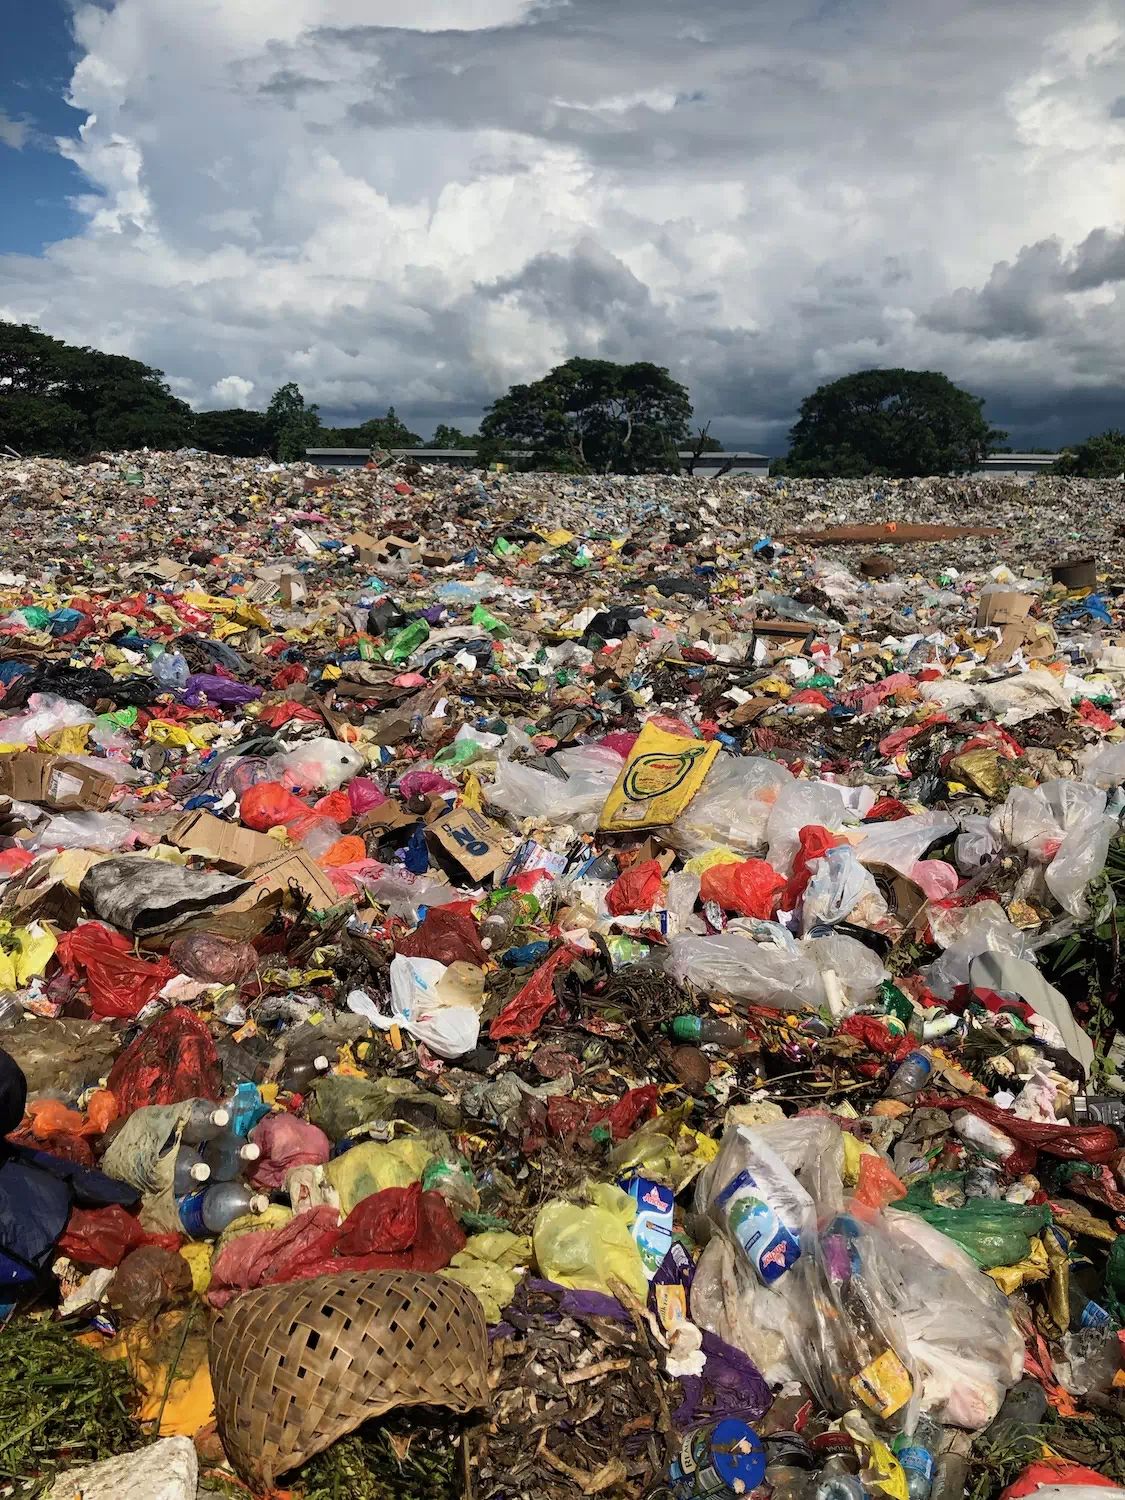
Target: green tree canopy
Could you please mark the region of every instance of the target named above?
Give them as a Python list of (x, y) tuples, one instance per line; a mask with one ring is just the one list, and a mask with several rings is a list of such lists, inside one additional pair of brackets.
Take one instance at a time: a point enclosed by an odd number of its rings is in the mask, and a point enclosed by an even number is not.
[(480, 440), (478, 434), (467, 434), (456, 427), (442, 423), (437, 425), (429, 445), (433, 448), (460, 449), (473, 449), (477, 447)]
[(423, 439), (404, 424), (391, 406), (384, 417), (372, 417), (356, 427), (324, 428), (319, 439), (327, 446), (351, 447), (387, 450), (422, 446)]
[(940, 372), (897, 369), (860, 371), (820, 387), (802, 402), (797, 422), (790, 432), (790, 452), (782, 467), (785, 473), (817, 477), (879, 475), (903, 477), (961, 472), (975, 467), (1006, 434), (990, 428), (982, 413), (983, 401), (960, 389)]
[(193, 441), (195, 446), (208, 452), (237, 457), (256, 457), (270, 453), (271, 435), (268, 419), (265, 413), (246, 409), (232, 408), (199, 412), (195, 415)]
[(10, 446), (20, 452), (70, 456), (83, 454), (94, 448), (175, 448), (190, 440), (194, 418), (187, 404), (172, 395), (160, 371), (130, 358), (66, 344), (29, 325), (0, 323), (0, 446)]
[(1125, 432), (1117, 429), (1110, 429), (1103, 433), (1089, 437), (1086, 441), (1064, 450), (1054, 468), (1055, 473), (1070, 476), (1092, 478), (1116, 478), (1125, 473)]
[(296, 383), (290, 382), (279, 388), (272, 396), (265, 415), (272, 450), (276, 458), (285, 463), (303, 458), (307, 447), (319, 445), (322, 435), (319, 420), (319, 408), (315, 405), (306, 405), (305, 399)]
[(499, 457), (505, 449), (526, 449), (528, 466), (579, 472), (634, 473), (667, 471), (678, 468), (676, 450), (686, 439), (692, 410), (688, 391), (671, 377), (668, 370), (646, 362), (623, 365), (604, 360), (573, 358), (532, 384), (514, 386), (491, 406), (481, 425), (481, 456), (486, 460)]

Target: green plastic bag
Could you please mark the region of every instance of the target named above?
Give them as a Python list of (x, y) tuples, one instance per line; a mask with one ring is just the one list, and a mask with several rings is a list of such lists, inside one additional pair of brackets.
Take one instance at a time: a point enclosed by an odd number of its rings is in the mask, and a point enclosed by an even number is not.
[(395, 664), (400, 664), (408, 660), (415, 650), (429, 638), (430, 630), (426, 620), (420, 619), (412, 622), (395, 634), (384, 654), (386, 659)]
[(510, 637), (511, 631), (509, 627), (495, 616), (482, 604), (477, 603), (473, 611), (471, 620), (474, 625), (481, 627), (488, 633), (502, 639)]
[(1044, 1206), (1034, 1207), (986, 1198), (964, 1198), (965, 1173), (936, 1173), (911, 1184), (906, 1198), (896, 1203), (895, 1208), (913, 1212), (963, 1248), (983, 1270), (1015, 1264), (1029, 1256), (1031, 1242), (1052, 1220), (1050, 1209)]

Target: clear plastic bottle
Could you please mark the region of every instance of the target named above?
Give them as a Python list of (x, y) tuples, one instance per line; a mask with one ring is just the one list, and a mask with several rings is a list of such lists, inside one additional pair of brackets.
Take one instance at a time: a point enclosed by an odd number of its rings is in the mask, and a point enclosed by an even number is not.
[(929, 1500), (934, 1477), (935, 1459), (941, 1448), (942, 1428), (923, 1414), (919, 1419), (913, 1435), (896, 1446), (896, 1455), (906, 1477), (909, 1500)]
[(926, 1049), (917, 1049), (908, 1054), (893, 1075), (883, 1097), (888, 1100), (911, 1103), (926, 1085), (932, 1071), (932, 1057)]
[(192, 1193), (201, 1188), (211, 1178), (211, 1169), (201, 1158), (198, 1146), (191, 1144), (181, 1144), (176, 1159), (173, 1182), (173, 1190), (177, 1198)]
[(227, 1130), (207, 1143), (203, 1150), (203, 1160), (210, 1170), (212, 1180), (216, 1182), (226, 1182), (238, 1180), (261, 1156), (261, 1149), (258, 1145), (247, 1142), (233, 1131)]
[(152, 663), (152, 675), (160, 687), (165, 691), (181, 691), (186, 687), (190, 674), (190, 669), (186, 660), (179, 652), (163, 651)]
[(857, 1475), (847, 1473), (827, 1472), (820, 1477), (815, 1490), (815, 1500), (867, 1500), (867, 1493), (862, 1482)]
[(209, 1140), (221, 1134), (230, 1124), (230, 1114), (228, 1110), (204, 1100), (198, 1100), (193, 1102), (193, 1107), (181, 1135), (182, 1141), (188, 1144), (198, 1144)]
[(263, 1214), (270, 1203), (265, 1194), (255, 1194), (245, 1183), (221, 1182), (192, 1193), (180, 1202), (180, 1218), (186, 1232), (194, 1238), (203, 1238), (218, 1235), (235, 1219), (250, 1214)]
[(494, 907), (481, 921), (481, 944), (494, 958), (520, 941), (520, 931), (528, 924), (531, 915), (527, 905), (519, 896), (507, 896)]

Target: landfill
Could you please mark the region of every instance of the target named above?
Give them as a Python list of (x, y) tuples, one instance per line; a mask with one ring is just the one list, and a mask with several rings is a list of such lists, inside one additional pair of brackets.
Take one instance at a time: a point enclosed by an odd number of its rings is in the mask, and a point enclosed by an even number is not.
[(1125, 1495), (1125, 1091), (1119, 898), (1125, 896), (1125, 493), (1122, 484), (1058, 479), (807, 480), (483, 473), (384, 460), (341, 472), (184, 452), (99, 455), (86, 463), (0, 457), (0, 1493), (33, 1497), (400, 1497), (835, 1500), (1108, 1500)]

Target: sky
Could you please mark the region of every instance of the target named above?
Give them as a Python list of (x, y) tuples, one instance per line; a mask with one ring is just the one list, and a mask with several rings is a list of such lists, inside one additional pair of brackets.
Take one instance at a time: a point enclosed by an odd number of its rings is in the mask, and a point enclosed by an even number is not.
[(713, 0), (435, 0), (5, 0), (0, 73), (0, 317), (158, 365), (174, 391), (198, 407), (265, 405), (276, 386), (293, 379), (332, 421), (361, 420), (391, 405), (426, 437), (440, 420), (471, 428), (492, 398), (575, 354), (665, 364), (691, 391), (697, 418), (725, 443), (781, 452), (801, 398), (826, 380), (873, 365), (939, 369), (979, 396), (1015, 445), (1049, 447), (1125, 421), (1125, 8), (1113, 0)]

